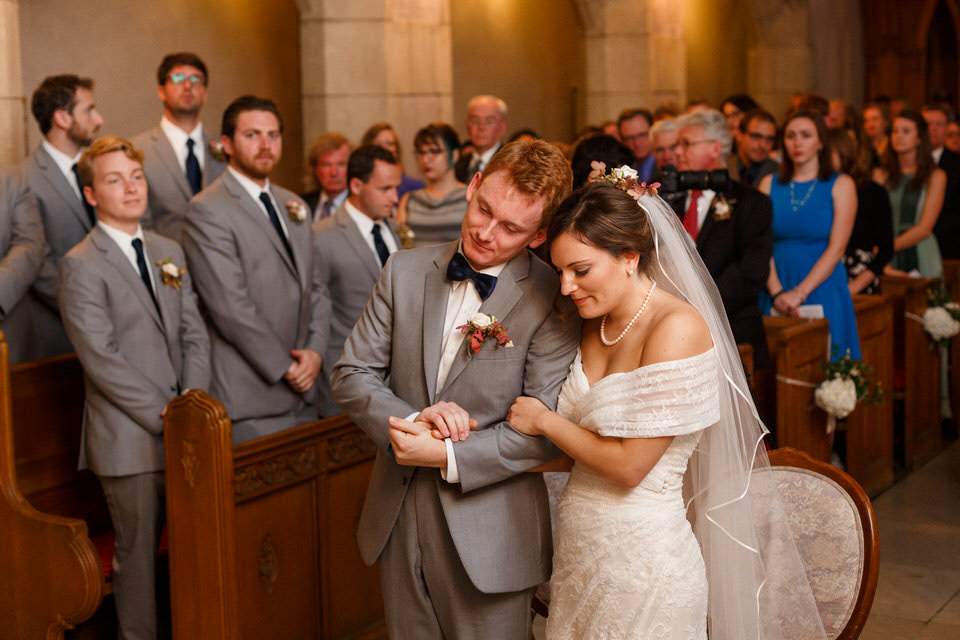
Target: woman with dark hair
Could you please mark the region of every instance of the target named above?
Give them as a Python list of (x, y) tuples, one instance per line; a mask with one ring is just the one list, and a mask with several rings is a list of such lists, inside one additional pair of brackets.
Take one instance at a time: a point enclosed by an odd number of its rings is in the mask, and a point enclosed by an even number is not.
[(604, 134), (595, 134), (583, 137), (575, 144), (571, 162), (573, 177), (573, 188), (576, 189), (585, 184), (591, 171), (591, 163), (595, 161), (602, 162), (607, 166), (615, 166), (630, 165), (634, 160), (633, 152), (624, 144), (614, 137)]
[(824, 122), (819, 113), (801, 110), (790, 116), (782, 128), (784, 156), (777, 176), (767, 176), (760, 183), (759, 190), (769, 195), (773, 204), (774, 249), (766, 290), (760, 297), (761, 312), (768, 313), (773, 309), (783, 315), (798, 315), (801, 304), (818, 305), (829, 322), (832, 358), (837, 358), (849, 351), (851, 358), (860, 359), (860, 350), (855, 317), (845, 269), (841, 263), (852, 231), (857, 205), (855, 184), (849, 176), (834, 172)]
[(560, 274), (561, 292), (572, 300), (584, 321), (579, 352), (564, 383), (554, 413), (535, 398), (519, 397), (506, 417), (514, 428), (530, 436), (546, 436), (575, 462), (558, 506), (547, 638), (690, 639), (723, 638), (825, 637), (783, 508), (770, 481), (763, 439), (765, 431), (757, 416), (716, 286), (671, 208), (642, 188), (623, 166), (601, 184), (589, 184), (562, 202), (547, 228), (551, 259)]
[(925, 119), (917, 112), (905, 109), (895, 118), (890, 138), (890, 150), (876, 174), (878, 181), (886, 185), (892, 206), (895, 237), (893, 262), (889, 272), (903, 274), (915, 270), (925, 277), (942, 277), (941, 255), (933, 230), (942, 208), (947, 181), (945, 172), (934, 165)]
[(403, 171), (400, 186), (398, 190), (398, 197), (402, 198), (408, 192), (425, 187), (424, 182), (406, 174), (400, 144), (395, 131), (391, 124), (386, 122), (380, 122), (369, 127), (364, 134), (361, 141), (361, 146), (371, 144), (379, 146), (386, 149), (392, 153)]
[(853, 229), (844, 254), (844, 261), (847, 273), (850, 294), (879, 294), (879, 276), (883, 275), (885, 266), (890, 262), (893, 254), (893, 230), (892, 213), (888, 194), (884, 188), (870, 178), (869, 150), (859, 147), (849, 128), (839, 127), (829, 129), (828, 139), (831, 150), (831, 165), (835, 172), (850, 175), (857, 187), (857, 209)]
[(412, 191), (403, 196), (398, 204), (397, 219), (398, 223), (407, 225), (413, 232), (412, 246), (416, 247), (451, 241), (460, 236), (461, 224), (468, 205), (466, 198), (466, 186), (457, 180), (455, 174), (455, 165), (460, 156), (460, 142), (455, 130), (447, 123), (433, 123), (417, 131), (414, 140), (415, 156), (420, 170), (427, 182), (424, 188)]

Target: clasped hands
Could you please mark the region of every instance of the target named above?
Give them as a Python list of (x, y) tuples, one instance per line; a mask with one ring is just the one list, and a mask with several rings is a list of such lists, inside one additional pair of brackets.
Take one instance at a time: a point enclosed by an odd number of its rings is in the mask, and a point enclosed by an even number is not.
[(313, 385), (320, 371), (322, 363), (322, 355), (311, 349), (291, 349), (292, 362), (285, 373), (284, 378), (293, 390), (299, 393), (307, 392)]

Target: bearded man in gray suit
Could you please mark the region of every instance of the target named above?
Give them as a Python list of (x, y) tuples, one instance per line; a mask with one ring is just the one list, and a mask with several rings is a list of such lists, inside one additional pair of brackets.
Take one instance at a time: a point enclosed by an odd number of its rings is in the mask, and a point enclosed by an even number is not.
[(101, 481), (116, 536), (113, 583), (120, 639), (156, 639), (155, 567), (157, 546), (165, 518), (163, 430), (162, 416), (169, 401), (188, 388), (206, 389), (210, 380), (209, 341), (198, 307), (181, 247), (172, 241), (141, 229), (139, 222), (147, 203), (147, 187), (142, 168), (142, 154), (127, 141), (111, 135), (94, 141), (78, 163), (86, 199), (99, 210), (97, 226), (61, 261), (59, 298), (64, 324), (84, 371), (85, 404), (80, 467), (93, 469)]
[[(484, 173), (473, 176), (467, 191), (468, 206), (459, 242), (396, 253), (389, 261), (334, 370), (331, 382), (334, 400), (374, 441), (379, 449), (357, 533), (364, 561), (379, 562), (390, 638), (529, 638), (529, 604), (534, 588), (549, 577), (552, 551), (547, 492), (540, 474), (525, 472), (559, 454), (547, 440), (520, 435), (504, 420), (510, 404), (519, 394), (536, 397), (553, 407), (578, 344), (576, 312), (555, 313), (558, 279), (554, 271), (525, 248), (543, 244), (549, 218), (570, 188), (572, 171), (561, 153), (546, 142), (512, 142), (495, 155)], [(495, 320), (506, 333), (498, 339), (486, 338)]]
[(180, 242), (182, 237), (182, 224), (187, 202), (203, 188), (210, 185), (227, 168), (222, 156), (218, 158), (211, 149), (211, 142), (204, 130), (199, 115), (206, 101), (208, 77), (206, 64), (195, 53), (182, 52), (166, 55), (157, 69), (157, 94), (164, 106), (164, 115), (156, 126), (135, 136), (131, 141), (144, 152), (144, 168), (149, 186), (149, 206), (144, 218), (144, 224), (159, 233)]
[(229, 168), (212, 185), (193, 198), (188, 205), (184, 225), (184, 246), (211, 334), (212, 372), (211, 394), (223, 402), (232, 421), (234, 442), (241, 442), (317, 419), (315, 386), (328, 340), (330, 301), (325, 286), (315, 273), (309, 209), (297, 195), (270, 182), (269, 176), (279, 160), (282, 148), (282, 121), (274, 103), (268, 99), (242, 95), (228, 106), (223, 115), (221, 142), (229, 159)]
[(31, 109), (43, 136), (41, 143), (24, 161), (21, 167), (28, 185), (37, 200), (49, 250), (32, 290), (33, 338), (28, 358), (37, 359), (73, 351), (61, 322), (57, 299), (58, 269), (62, 257), (88, 234), (96, 222), (95, 208), (84, 199), (76, 167), (83, 149), (91, 143), (103, 122), (93, 100), (93, 80), (72, 75), (46, 77), (32, 95)]

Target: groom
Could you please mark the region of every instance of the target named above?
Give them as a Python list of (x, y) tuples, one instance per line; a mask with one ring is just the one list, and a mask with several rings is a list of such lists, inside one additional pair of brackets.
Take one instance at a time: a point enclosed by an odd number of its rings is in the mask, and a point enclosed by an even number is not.
[[(559, 454), (547, 440), (522, 435), (505, 422), (506, 411), (517, 395), (534, 396), (552, 408), (577, 347), (578, 332), (573, 311), (562, 316), (553, 311), (559, 281), (553, 270), (525, 249), (543, 244), (550, 217), (570, 189), (571, 171), (558, 149), (539, 141), (513, 143), (503, 148), (467, 187), (468, 206), (459, 242), (392, 255), (333, 372), (330, 382), (335, 402), (374, 440), (379, 449), (357, 533), (361, 552), (368, 565), (379, 559), (388, 628), (392, 639), (457, 638), (529, 638), (529, 601), (536, 586), (549, 578), (552, 552), (547, 494), (540, 474), (523, 472)], [(508, 333), (512, 346), (499, 346), (489, 338), (476, 353), (468, 351), (460, 328), (477, 312), (493, 315)], [(431, 428), (451, 437), (439, 441), (431, 435)]]

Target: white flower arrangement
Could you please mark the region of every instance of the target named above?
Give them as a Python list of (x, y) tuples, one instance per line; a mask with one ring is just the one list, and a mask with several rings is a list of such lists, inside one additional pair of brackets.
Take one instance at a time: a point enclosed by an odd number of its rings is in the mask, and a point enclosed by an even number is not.
[(844, 419), (856, 408), (857, 396), (856, 384), (849, 378), (834, 378), (825, 381), (816, 387), (814, 395), (815, 405), (837, 419)]
[(929, 306), (923, 315), (922, 320), (924, 329), (934, 341), (941, 342), (948, 341), (960, 333), (960, 322), (955, 317), (960, 314), (960, 309), (956, 303), (949, 302), (942, 306)]

